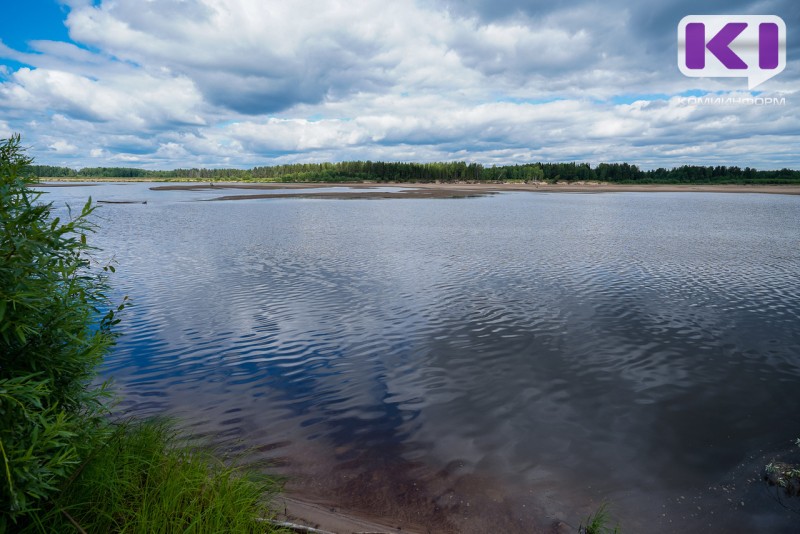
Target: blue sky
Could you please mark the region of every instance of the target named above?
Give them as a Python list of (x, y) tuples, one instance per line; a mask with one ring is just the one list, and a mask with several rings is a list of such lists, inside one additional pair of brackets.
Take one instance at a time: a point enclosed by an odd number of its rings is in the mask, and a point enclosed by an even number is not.
[[(592, 1), (430, 0), (362, 1), (350, 4), (328, 0), (67, 0), (28, 0), (8, 3), (0, 20), (0, 138), (18, 131), (38, 163), (71, 166), (132, 166), (148, 168), (253, 166), (293, 162), (361, 159), (415, 161), (468, 160), (490, 165), (536, 161), (628, 161), (646, 168), (687, 164), (736, 165), (763, 168), (799, 167), (800, 109), (798, 47), (793, 31), (800, 26), (800, 11), (794, 1)], [(787, 24), (787, 69), (750, 92), (743, 78), (687, 78), (677, 68), (677, 23), (688, 14), (779, 14)], [(753, 95), (777, 100), (779, 105), (752, 105), (745, 99)], [(720, 100), (686, 100), (704, 94)]]
[(64, 23), (68, 9), (54, 0), (27, 0), (17, 2), (7, 2), (3, 7), (3, 16), (0, 20), (0, 37), (6, 45), (21, 50), (27, 50), (27, 41), (44, 39), (55, 40), (69, 40), (67, 28)]

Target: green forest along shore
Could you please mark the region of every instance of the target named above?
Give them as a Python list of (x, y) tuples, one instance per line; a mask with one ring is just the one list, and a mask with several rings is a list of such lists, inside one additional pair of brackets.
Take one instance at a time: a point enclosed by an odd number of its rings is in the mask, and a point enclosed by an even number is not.
[(480, 164), (463, 162), (421, 163), (352, 161), (335, 163), (309, 163), (254, 167), (250, 169), (210, 169), (202, 168), (163, 170), (149, 170), (125, 167), (95, 167), (76, 170), (72, 168), (42, 165), (30, 165), (25, 172), (36, 179), (99, 179), (108, 178), (128, 180), (177, 181), (238, 181), (300, 183), (304, 182), (447, 183), (507, 183), (546, 182), (551, 183), (596, 182), (621, 184), (800, 184), (800, 171), (788, 169), (774, 170), (760, 170), (730, 166), (695, 166), (685, 165), (669, 169), (641, 170), (638, 166), (625, 163), (602, 163), (594, 166), (584, 163), (538, 163), (486, 167)]

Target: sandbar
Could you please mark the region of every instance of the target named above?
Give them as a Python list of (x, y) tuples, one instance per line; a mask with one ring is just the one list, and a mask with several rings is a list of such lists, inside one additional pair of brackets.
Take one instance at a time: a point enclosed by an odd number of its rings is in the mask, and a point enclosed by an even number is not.
[[(542, 183), (517, 184), (513, 183), (323, 183), (245, 183), (221, 182), (206, 183), (174, 184), (152, 187), (156, 191), (220, 191), (221, 195), (212, 200), (246, 200), (272, 198), (385, 199), (464, 198), (490, 195), (505, 192), (572, 193), (666, 192), (671, 193), (684, 192), (707, 193), (748, 193), (800, 195), (800, 185), (738, 185), (734, 184), (716, 185), (688, 184), (613, 184), (585, 182), (552, 184)], [(288, 189), (318, 189), (345, 186), (349, 191), (325, 192), (255, 193), (259, 190), (266, 191)], [(255, 191), (247, 194), (223, 194), (230, 189)], [(385, 191), (386, 187), (401, 188), (395, 191)]]

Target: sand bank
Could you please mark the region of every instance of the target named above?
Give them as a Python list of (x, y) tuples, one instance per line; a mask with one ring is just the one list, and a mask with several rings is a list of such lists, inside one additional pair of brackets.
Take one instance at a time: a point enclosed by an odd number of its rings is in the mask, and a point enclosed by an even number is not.
[[(213, 200), (241, 200), (271, 198), (318, 198), (351, 199), (364, 198), (373, 199), (396, 198), (462, 198), (489, 195), (504, 192), (571, 193), (655, 192), (699, 192), (732, 193), (800, 194), (800, 185), (666, 185), (654, 184), (632, 185), (585, 183), (561, 184), (417, 184), (403, 183), (381, 184), (347, 183), (301, 183), (297, 184), (281, 183), (194, 183), (190, 184), (174, 184), (153, 187), (152, 190), (187, 191), (219, 191), (223, 193), (228, 189), (266, 191), (288, 189), (318, 189), (334, 187), (348, 187), (351, 191), (306, 193), (302, 192), (276, 193), (222, 194)], [(389, 191), (381, 190), (388, 186), (402, 188), (398, 191)]]
[(421, 534), (426, 531), (414, 525), (399, 525), (379, 519), (363, 517), (344, 512), (333, 505), (317, 504), (282, 495), (274, 499), (273, 506), (278, 513), (277, 521), (284, 521), (292, 524), (305, 526), (325, 532), (336, 534), (364, 533), (379, 534), (403, 533), (408, 534)]

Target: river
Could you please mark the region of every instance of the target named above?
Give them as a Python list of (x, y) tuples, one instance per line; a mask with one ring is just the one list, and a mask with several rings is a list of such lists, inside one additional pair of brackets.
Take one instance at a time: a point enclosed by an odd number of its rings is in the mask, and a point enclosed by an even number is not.
[(800, 196), (708, 193), (505, 193), (481, 198), (348, 200), (286, 198), (209, 202), (211, 191), (152, 191), (150, 183), (45, 188), (50, 202), (78, 204), (91, 194), (95, 200), (134, 200), (139, 204), (101, 204), (97, 211), (98, 233), (91, 240), (115, 260), (114, 299), (128, 294), (134, 304), (124, 312), (119, 343), (102, 368), (121, 394), (118, 412), (139, 415), (170, 414), (195, 434), (269, 464), (268, 470), (289, 476), (289, 494), (444, 532), (545, 532), (559, 521), (574, 528), (604, 501), (625, 532), (797, 532), (800, 526), (800, 497), (789, 498), (760, 480), (764, 465), (774, 458), (797, 458), (800, 413)]

